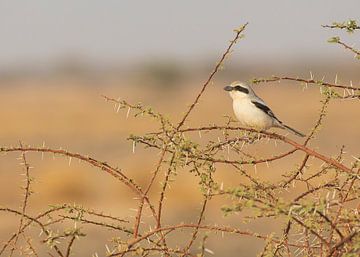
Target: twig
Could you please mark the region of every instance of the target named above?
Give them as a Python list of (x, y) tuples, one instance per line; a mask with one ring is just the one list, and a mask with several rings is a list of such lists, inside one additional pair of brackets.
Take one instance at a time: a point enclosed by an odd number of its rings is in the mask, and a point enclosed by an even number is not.
[[(0, 208), (0, 211), (8, 212), (11, 213), (25, 217), (26, 219), (30, 220), (35, 223), (39, 225), (43, 232), (48, 236), (51, 234), (49, 232), (45, 227), (38, 219), (34, 218), (31, 217), (26, 214), (22, 214), (21, 212), (8, 208)], [(53, 247), (58, 254), (59, 256), (64, 257), (64, 256), (59, 248), (55, 245), (53, 245)]]
[(332, 248), (330, 251), (330, 254), (329, 252), (328, 257), (332, 257), (335, 252), (344, 245), (350, 242), (353, 238), (359, 234), (359, 231), (355, 231), (353, 232), (346, 237), (344, 238), (333, 247)]
[(249, 23), (247, 23), (242, 26), (239, 29), (235, 30), (236, 33), (234, 38), (230, 43), (226, 50), (216, 65), (213, 71), (203, 85), (199, 93), (196, 97), (193, 103), (192, 103), (187, 111), (177, 126), (177, 130), (178, 130), (182, 127), (186, 120), (189, 115), (199, 101), (200, 98), (211, 81), (214, 76), (218, 71), (225, 59), (229, 54), (233, 46), (235, 45), (248, 24)]
[(254, 129), (249, 128), (237, 127), (232, 127), (212, 126), (207, 126), (209, 127), (190, 128), (181, 130), (181, 132), (195, 131), (214, 130), (220, 130), (224, 129), (231, 130), (242, 130), (247, 131), (254, 132), (266, 135), (271, 138), (279, 140), (289, 144), (295, 147), (295, 148), (304, 152), (311, 156), (313, 156), (337, 168), (347, 173), (354, 175), (351, 169), (347, 167), (333, 159), (325, 156), (317, 152), (286, 137), (278, 134), (264, 131), (258, 131)]
[(72, 247), (74, 242), (76, 238), (76, 237), (74, 234), (71, 238), (67, 248), (66, 255), (66, 257), (69, 257), (70, 256)]
[(269, 82), (273, 82), (283, 80), (295, 81), (304, 83), (309, 84), (315, 84), (320, 86), (324, 86), (332, 88), (350, 89), (353, 90), (360, 90), (360, 88), (358, 85), (357, 87), (344, 85), (340, 85), (335, 83), (331, 83), (320, 80), (309, 79), (297, 78), (286, 76), (273, 76), (270, 78), (257, 78), (252, 80), (253, 83)]
[[(24, 188), (25, 193), (24, 194), (24, 198), (21, 209), (22, 213), (19, 224), (18, 231), (16, 234), (15, 240), (12, 248), (10, 254), (10, 256), (12, 256), (16, 247), (17, 242), (19, 237), (21, 233), (21, 229), (23, 224), (24, 216), (25, 215), (28, 202), (28, 200), (31, 194), (30, 185), (31, 181), (30, 174), (30, 166), (27, 161), (25, 152), (21, 152), (21, 159), (22, 161), (21, 165), (23, 165), (26, 179), (26, 184)], [(20, 147), (22, 147), (22, 143), (20, 141)]]

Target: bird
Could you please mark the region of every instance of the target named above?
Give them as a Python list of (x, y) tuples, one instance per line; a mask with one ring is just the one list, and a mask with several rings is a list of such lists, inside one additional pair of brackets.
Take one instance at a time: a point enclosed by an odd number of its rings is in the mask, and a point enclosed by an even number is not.
[(256, 129), (261, 131), (266, 130), (272, 127), (280, 128), (291, 132), (300, 137), (305, 137), (304, 134), (288, 126), (278, 119), (272, 111), (262, 99), (256, 95), (254, 91), (251, 86), (244, 82), (239, 81), (235, 81), (229, 85), (224, 87), (224, 91), (228, 91), (233, 101), (233, 109), (236, 117), (239, 122), (244, 126)]

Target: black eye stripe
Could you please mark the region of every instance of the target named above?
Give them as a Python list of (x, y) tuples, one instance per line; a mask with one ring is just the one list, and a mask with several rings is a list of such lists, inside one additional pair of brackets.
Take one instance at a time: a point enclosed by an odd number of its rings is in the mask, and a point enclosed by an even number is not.
[(242, 87), (238, 85), (233, 88), (237, 91), (238, 91), (248, 94), (249, 92), (250, 91), (246, 88)]

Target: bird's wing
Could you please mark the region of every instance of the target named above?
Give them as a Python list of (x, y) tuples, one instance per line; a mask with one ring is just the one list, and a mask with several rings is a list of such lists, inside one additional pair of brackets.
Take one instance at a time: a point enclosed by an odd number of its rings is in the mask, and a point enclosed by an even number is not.
[(282, 123), (274, 114), (268, 106), (259, 98), (260, 99), (253, 100), (251, 101), (257, 108), (261, 110), (265, 113), (279, 122)]

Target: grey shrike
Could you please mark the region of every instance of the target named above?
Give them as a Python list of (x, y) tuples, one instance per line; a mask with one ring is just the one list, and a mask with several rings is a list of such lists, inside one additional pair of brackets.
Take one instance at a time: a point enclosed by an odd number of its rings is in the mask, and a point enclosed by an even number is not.
[(235, 115), (238, 120), (242, 125), (260, 130), (266, 130), (272, 127), (275, 127), (287, 130), (293, 133), (298, 136), (304, 137), (305, 135), (286, 125), (281, 122), (274, 114), (271, 110), (262, 99), (258, 97), (250, 86), (243, 82), (236, 81), (225, 87), (224, 90), (228, 91), (230, 95), (233, 100), (233, 108)]

